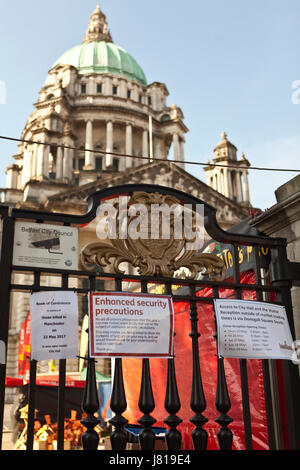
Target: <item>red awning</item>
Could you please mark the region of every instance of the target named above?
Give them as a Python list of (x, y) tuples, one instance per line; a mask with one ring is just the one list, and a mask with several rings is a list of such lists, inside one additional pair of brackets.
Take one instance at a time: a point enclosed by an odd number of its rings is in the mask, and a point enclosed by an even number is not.
[[(58, 386), (59, 380), (59, 374), (50, 374), (48, 375), (38, 376), (36, 380), (36, 385), (41, 386)], [(6, 387), (19, 387), (25, 385), (29, 383), (29, 378), (24, 379), (18, 378), (6, 377)], [(66, 387), (79, 388), (84, 388), (85, 384), (85, 380), (81, 380), (75, 379), (71, 376), (66, 376)]]

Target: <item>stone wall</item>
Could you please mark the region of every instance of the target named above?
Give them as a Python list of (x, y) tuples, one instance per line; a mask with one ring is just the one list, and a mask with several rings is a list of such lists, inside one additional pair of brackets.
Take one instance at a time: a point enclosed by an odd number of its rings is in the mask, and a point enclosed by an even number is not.
[[(287, 251), (288, 259), (293, 262), (300, 262), (300, 174), (294, 178), (278, 188), (275, 192), (277, 203), (268, 210), (254, 219), (251, 224), (260, 231), (271, 237), (281, 237), (287, 239)], [(296, 339), (300, 340), (300, 286), (294, 286), (292, 289), (292, 300), (296, 335)]]

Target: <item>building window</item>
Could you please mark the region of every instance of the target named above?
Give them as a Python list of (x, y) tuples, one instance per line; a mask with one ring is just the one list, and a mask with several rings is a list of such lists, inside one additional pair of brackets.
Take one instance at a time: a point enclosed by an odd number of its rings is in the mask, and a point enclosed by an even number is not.
[(127, 98), (130, 99), (131, 97), (131, 90), (127, 90)]
[(102, 93), (102, 84), (97, 84), (97, 93), (100, 94)]
[(153, 103), (152, 102), (151, 96), (148, 96), (148, 104), (149, 106)]
[(86, 94), (86, 84), (81, 84), (81, 94)]
[(85, 164), (85, 159), (82, 155), (82, 157), (78, 157), (78, 156), (73, 159), (73, 169), (79, 171), (77, 170), (82, 171)]
[(113, 95), (117, 95), (118, 88), (116, 87), (118, 86), (113, 86)]
[(85, 164), (85, 158), (79, 158), (78, 161), (78, 170), (81, 171), (82, 171)]
[(113, 170), (117, 172), (119, 169), (119, 159), (117, 158), (113, 158), (112, 167), (113, 165)]
[(103, 158), (101, 157), (96, 157), (95, 161), (96, 169), (97, 171), (101, 171), (103, 166)]
[(142, 103), (142, 94), (139, 94), (139, 103)]

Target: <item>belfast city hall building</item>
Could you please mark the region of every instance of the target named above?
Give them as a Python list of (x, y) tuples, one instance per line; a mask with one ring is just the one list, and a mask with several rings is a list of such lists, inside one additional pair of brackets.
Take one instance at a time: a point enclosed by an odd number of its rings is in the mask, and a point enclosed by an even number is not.
[[(250, 201), (248, 183), (248, 161), (243, 154), (238, 156), (237, 148), (229, 141), (225, 132), (221, 134), (220, 143), (212, 145), (213, 155), (205, 168), (206, 182), (201, 181), (186, 170), (184, 147), (188, 132), (182, 109), (175, 104), (167, 105), (169, 92), (167, 85), (158, 81), (149, 84), (141, 66), (128, 52), (114, 43), (104, 14), (98, 5), (91, 16), (83, 41), (62, 54), (51, 67), (34, 105), (34, 110), (25, 124), (13, 163), (6, 169), (7, 183), (2, 195), (2, 203), (16, 208), (84, 215), (88, 209), (88, 196), (106, 187), (137, 183), (147, 183), (171, 187), (189, 193), (216, 208), (218, 224), (224, 229), (228, 229), (249, 216)], [(29, 298), (20, 293), (15, 293), (12, 300), (7, 369), (8, 376), (16, 376), (19, 334), (20, 328), (29, 311)], [(79, 249), (95, 238), (95, 227), (91, 224), (79, 230)], [(102, 359), (97, 366), (102, 373), (109, 374), (109, 365)], [(73, 371), (78, 370), (78, 358), (72, 365)], [(47, 284), (55, 283), (55, 279), (49, 277)], [(19, 274), (26, 283), (26, 274)]]

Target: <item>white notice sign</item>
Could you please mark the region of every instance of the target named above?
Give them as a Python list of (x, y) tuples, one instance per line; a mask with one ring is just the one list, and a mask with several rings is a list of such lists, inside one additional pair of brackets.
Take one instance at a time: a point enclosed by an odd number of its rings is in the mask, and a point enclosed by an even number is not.
[(102, 356), (107, 357), (170, 357), (173, 353), (173, 341), (174, 321), (173, 304), (170, 296), (164, 295), (159, 295), (127, 293), (94, 293), (90, 294), (90, 324), (89, 328), (90, 336), (90, 357)]
[(13, 264), (17, 266), (44, 267), (75, 270), (78, 269), (78, 228), (34, 223), (21, 222), (17, 221), (15, 225)]
[(214, 300), (217, 325), (218, 341), (218, 352), (219, 356), (236, 358), (277, 359), (287, 359), (292, 360), (296, 359), (296, 355), (294, 351), (292, 338), (285, 310), (283, 306), (262, 302), (242, 300), (220, 299)]
[(31, 322), (31, 358), (37, 360), (62, 359), (72, 358), (78, 356), (78, 311), (77, 296), (75, 292), (71, 291), (55, 291), (51, 292), (41, 292), (33, 293), (30, 300)]

